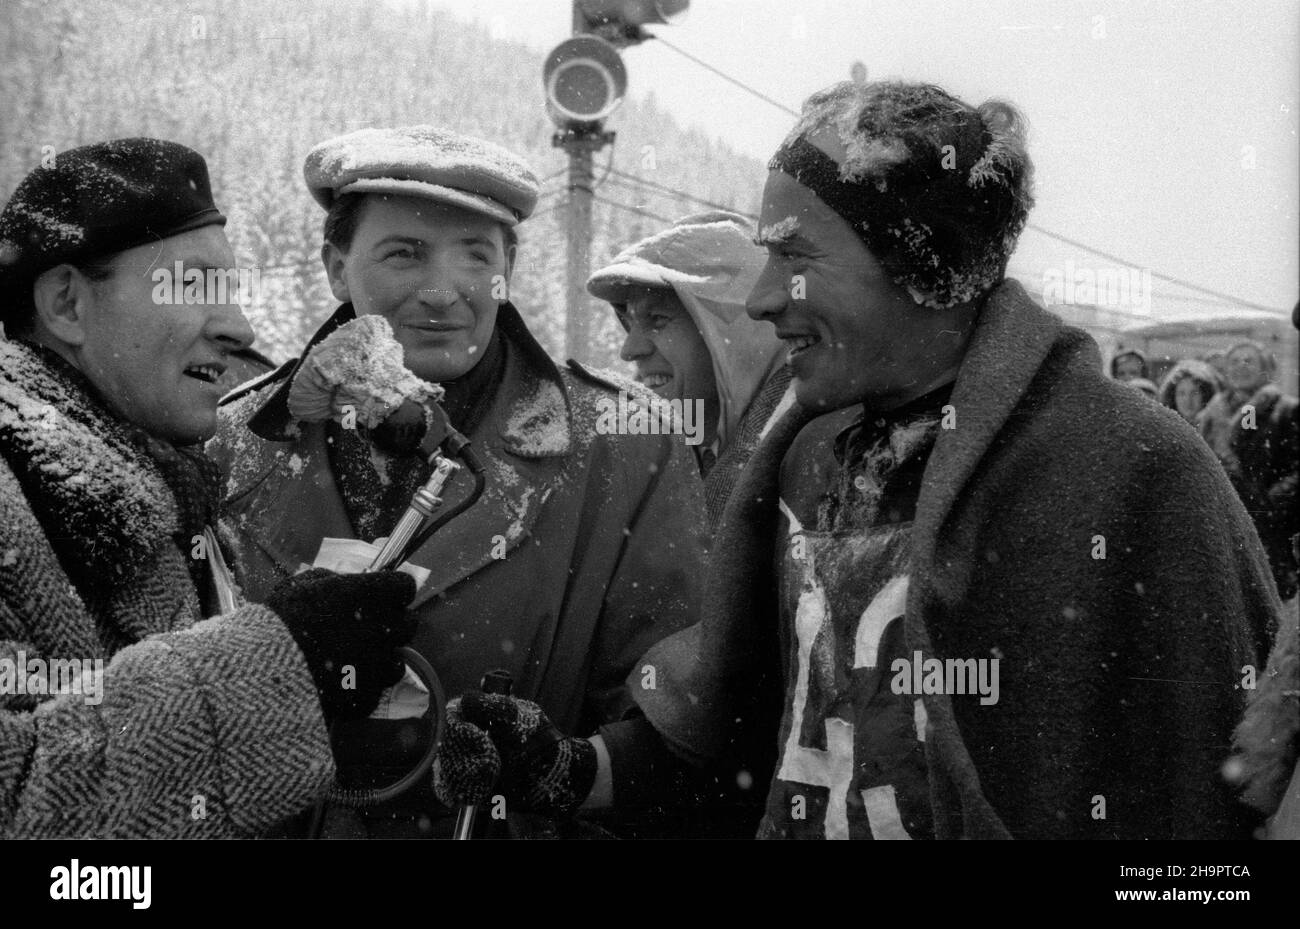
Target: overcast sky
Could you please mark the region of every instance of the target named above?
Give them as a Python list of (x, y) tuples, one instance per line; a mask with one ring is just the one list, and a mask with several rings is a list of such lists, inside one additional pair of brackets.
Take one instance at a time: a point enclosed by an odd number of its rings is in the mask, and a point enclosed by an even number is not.
[[(1294, 0), (1136, 3), (1119, 0), (694, 0), (684, 19), (654, 29), (674, 44), (795, 110), (808, 93), (847, 76), (854, 60), (862, 60), (871, 78), (898, 77), (936, 82), (972, 104), (999, 95), (1020, 105), (1031, 123), (1038, 198), (1030, 222), (1124, 258), (1128, 263), (1289, 312), (1300, 293), (1298, 286), (1300, 155), (1297, 132), (1300, 109), (1300, 5)], [(663, 46), (648, 42), (624, 52), (633, 95), (653, 91), (662, 108), (760, 158), (768, 158), (794, 120)], [(463, 17), (481, 20), (497, 34), (547, 50), (570, 34), (569, 0), (432, 0)], [(1030, 229), (1023, 237), (1012, 270), (1031, 280), (1083, 254)], [(1156, 293), (1188, 293), (1156, 281)], [(1115, 264), (1093, 257), (1097, 269)]]

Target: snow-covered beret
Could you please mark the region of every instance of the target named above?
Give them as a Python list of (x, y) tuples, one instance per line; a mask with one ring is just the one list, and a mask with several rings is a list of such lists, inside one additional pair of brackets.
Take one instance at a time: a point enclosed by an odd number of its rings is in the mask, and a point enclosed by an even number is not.
[(427, 198), (487, 215), (511, 227), (531, 215), (540, 192), (536, 175), (526, 162), (498, 145), (433, 126), (421, 125), (386, 129), (364, 129), (325, 141), (311, 149), (304, 166), (305, 181), (313, 197), (328, 210), (337, 196), (349, 193), (374, 193)]
[(587, 280), (587, 290), (594, 296), (615, 305), (626, 304), (629, 289), (636, 286), (664, 288), (708, 284), (724, 285), (743, 278), (746, 285), (752, 288), (766, 256), (753, 242), (753, 227), (745, 217), (724, 211), (713, 211), (684, 217), (665, 230), (628, 246)]
[(11, 283), (29, 280), (58, 264), (99, 258), (208, 225), (224, 225), (226, 220), (213, 201), (206, 162), (197, 152), (173, 142), (146, 138), (128, 138), (99, 143), (60, 152), (27, 175), (18, 185), (0, 215), (0, 283), (7, 289)]

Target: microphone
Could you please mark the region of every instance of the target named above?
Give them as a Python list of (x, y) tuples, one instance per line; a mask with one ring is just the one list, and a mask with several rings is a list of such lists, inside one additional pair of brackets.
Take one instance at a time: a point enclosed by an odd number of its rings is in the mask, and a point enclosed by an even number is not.
[(369, 439), (380, 450), (394, 456), (410, 454), (418, 450), (428, 437), (431, 446), (441, 446), (447, 437), (450, 423), (440, 405), (430, 399), (421, 404), (410, 400), (405, 401), (375, 427), (369, 430)]
[[(403, 349), (385, 318), (375, 315), (362, 315), (337, 328), (309, 351), (294, 374), (288, 397), (289, 414), (301, 422), (322, 422), (332, 419), (354, 428), (380, 450), (395, 455), (426, 451), (432, 474), (414, 494), (406, 510), (366, 570), (376, 571), (393, 569), (405, 562), (436, 530), (477, 501), (484, 488), (483, 469), (464, 438), (450, 424), (438, 401), (446, 394), (441, 387), (418, 378), (405, 366)], [(411, 647), (402, 647), (398, 653), (425, 685), (430, 698), (431, 739), (417, 766), (393, 784), (381, 788), (348, 790), (334, 786), (327, 798), (353, 806), (370, 806), (395, 798), (423, 781), (431, 768), (445, 728), (445, 701), (437, 674), (427, 660)], [(441, 452), (464, 459), (476, 481), (467, 498), (443, 510), (441, 493), (459, 466)], [(319, 835), (325, 798), (321, 798), (312, 831)]]
[(333, 419), (356, 428), (383, 451), (395, 454), (414, 453), (423, 443), (427, 447), (441, 446), (451, 431), (447, 418), (437, 403), (446, 394), (441, 386), (419, 379), (405, 366), (403, 350), (386, 319), (369, 313), (348, 321), (311, 349), (295, 374), (288, 398), (289, 414), (304, 422), (317, 422)]

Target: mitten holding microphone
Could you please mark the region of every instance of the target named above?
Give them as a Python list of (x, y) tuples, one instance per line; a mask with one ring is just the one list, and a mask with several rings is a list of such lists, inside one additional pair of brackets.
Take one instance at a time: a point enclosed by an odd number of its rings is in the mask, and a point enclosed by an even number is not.
[(389, 571), (344, 576), (323, 569), (314, 569), (281, 581), (268, 596), (264, 605), (277, 614), (298, 645), (312, 675), (327, 725), (338, 719), (366, 718), (374, 711), (383, 692), (401, 679), (405, 666), (397, 650), (411, 639), (418, 627), (417, 615), (405, 609), (416, 593), (416, 582), (407, 574)]
[(421, 380), (405, 367), (403, 350), (387, 321), (380, 315), (366, 314), (344, 324), (312, 348), (295, 373), (287, 402), (292, 417), (307, 422), (317, 422), (354, 416), (356, 427), (366, 430), (376, 429), (406, 404), (412, 416), (426, 401), (440, 401), (445, 393), (440, 386)]

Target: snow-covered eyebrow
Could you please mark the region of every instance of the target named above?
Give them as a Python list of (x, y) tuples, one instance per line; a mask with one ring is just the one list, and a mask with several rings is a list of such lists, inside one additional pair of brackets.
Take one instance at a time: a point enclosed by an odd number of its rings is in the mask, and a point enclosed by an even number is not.
[(793, 245), (806, 248), (811, 247), (812, 243), (796, 230), (784, 230), (774, 227), (769, 231), (762, 232), (754, 236), (752, 240), (755, 245), (761, 248), (776, 246), (788, 246)]

